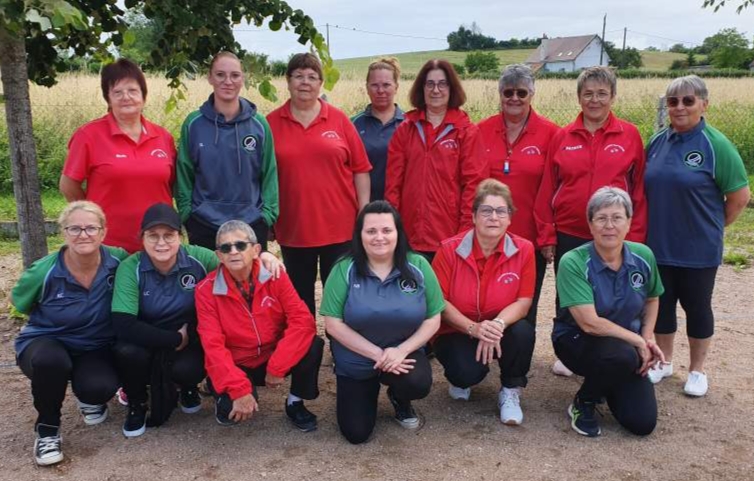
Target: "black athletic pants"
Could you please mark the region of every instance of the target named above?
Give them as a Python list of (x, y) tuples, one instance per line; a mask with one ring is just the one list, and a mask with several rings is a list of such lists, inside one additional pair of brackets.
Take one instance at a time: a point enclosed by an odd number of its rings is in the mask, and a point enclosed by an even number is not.
[(615, 418), (624, 428), (637, 435), (648, 435), (655, 429), (657, 418), (657, 406), (654, 387), (647, 377), (636, 373), (642, 362), (636, 349), (625, 341), (610, 337), (596, 337), (582, 333), (562, 335), (553, 342), (555, 352), (559, 359), (573, 372), (584, 377), (584, 381), (577, 395), (583, 401), (598, 402), (602, 397), (606, 398), (608, 405)]
[(705, 268), (686, 268), (663, 265), (658, 266), (665, 292), (660, 296), (658, 317), (654, 333), (661, 334), (669, 334), (677, 332), (677, 320), (676, 307), (679, 301), (684, 310), (687, 318), (686, 324), (688, 337), (699, 339), (711, 338), (714, 333), (714, 316), (711, 305), (712, 298), (715, 282), (717, 267)]
[[(476, 360), (476, 351), (479, 340), (462, 333), (452, 333), (439, 336), (433, 343), (434, 351), (438, 360), (443, 366), (446, 379), (453, 385), (460, 388), (466, 388), (479, 384), (490, 371), (490, 367)], [(527, 375), (530, 369), (535, 341), (535, 327), (525, 319), (506, 327), (501, 343), (502, 355), (497, 361), (500, 368), (500, 378), (502, 386), (508, 388), (527, 387)]]
[(295, 290), (308, 307), (311, 313), (315, 315), (315, 285), (317, 277), (317, 263), (319, 262), (320, 277), (323, 287), (336, 261), (347, 252), (351, 241), (342, 243), (313, 247), (295, 247), (281, 246), (281, 250), (288, 274)]
[[(216, 236), (218, 229), (208, 226), (198, 221), (191, 215), (184, 224), (189, 238), (189, 244), (201, 246), (212, 250), (216, 250)], [(257, 242), (261, 245), (263, 251), (267, 251), (267, 241), (269, 228), (263, 219), (261, 219), (250, 225), (254, 232), (257, 238)]]
[(352, 444), (360, 444), (367, 440), (375, 427), (377, 414), (378, 398), (381, 384), (388, 386), (396, 400), (405, 402), (424, 398), (429, 394), (432, 383), (432, 369), (426, 356), (420, 349), (406, 357), (416, 360), (415, 367), (406, 374), (398, 375), (383, 372), (369, 379), (359, 380), (344, 376), (337, 376), (337, 398), (336, 403), (337, 419), (340, 430), (344, 437)]
[(59, 427), (61, 420), (61, 409), (69, 379), (71, 382), (72, 390), (80, 402), (95, 405), (104, 404), (110, 400), (118, 389), (118, 380), (110, 347), (91, 351), (75, 352), (70, 350), (61, 342), (49, 337), (41, 337), (32, 341), (23, 351), (18, 360), (18, 364), (23, 373), (30, 379), (34, 406), (38, 413), (36, 424)]
[[(123, 388), (127, 395), (130, 403), (145, 403), (147, 399), (147, 386), (150, 382), (153, 358), (157, 350), (129, 343), (117, 342), (114, 348), (115, 358)], [(172, 381), (182, 388), (196, 388), (197, 385), (205, 376), (203, 351), (198, 341), (191, 343), (180, 351), (176, 351), (173, 356), (170, 371)]]
[(546, 272), (547, 263), (540, 251), (535, 251), (536, 273), (536, 279), (534, 296), (532, 300), (532, 304), (525, 318), (533, 325), (536, 327), (538, 311), (538, 304), (544, 279)]

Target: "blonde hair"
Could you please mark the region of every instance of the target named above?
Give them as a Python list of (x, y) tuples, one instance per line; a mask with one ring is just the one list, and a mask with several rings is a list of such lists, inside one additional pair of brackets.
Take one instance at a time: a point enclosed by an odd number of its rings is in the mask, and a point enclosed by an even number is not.
[(95, 215), (100, 223), (102, 228), (106, 228), (106, 218), (104, 213), (100, 206), (93, 202), (84, 200), (80, 200), (69, 203), (63, 210), (59, 216), (58, 220), (58, 224), (62, 234), (71, 215), (75, 212), (80, 210)]
[(209, 74), (211, 74), (214, 66), (217, 61), (223, 58), (229, 58), (233, 59), (237, 61), (241, 64), (241, 68), (243, 71), (243, 65), (241, 61), (237, 55), (231, 52), (227, 51), (222, 51), (214, 55), (210, 63), (209, 68)]
[(399, 81), (401, 71), (399, 62), (397, 58), (393, 57), (383, 57), (373, 61), (369, 64), (366, 78), (366, 82), (369, 83), (369, 77), (372, 71), (379, 70), (386, 70), (391, 71), (393, 75), (393, 79), (397, 85)]

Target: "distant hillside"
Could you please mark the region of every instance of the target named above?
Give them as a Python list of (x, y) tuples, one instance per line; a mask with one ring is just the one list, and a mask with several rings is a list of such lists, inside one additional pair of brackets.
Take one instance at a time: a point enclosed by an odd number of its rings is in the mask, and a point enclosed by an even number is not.
[[(455, 52), (444, 50), (428, 51), (393, 54), (386, 54), (397, 57), (400, 61), (403, 72), (409, 74), (416, 73), (427, 60), (434, 58), (444, 58), (453, 63), (463, 64), (467, 52)], [(684, 54), (665, 52), (641, 51), (645, 70), (668, 70), (673, 60), (686, 58)], [(368, 65), (377, 56), (335, 60), (335, 64), (343, 76), (349, 78), (364, 76)], [(499, 50), (494, 52), (500, 60), (501, 65), (523, 62), (534, 49), (518, 49), (516, 50)]]

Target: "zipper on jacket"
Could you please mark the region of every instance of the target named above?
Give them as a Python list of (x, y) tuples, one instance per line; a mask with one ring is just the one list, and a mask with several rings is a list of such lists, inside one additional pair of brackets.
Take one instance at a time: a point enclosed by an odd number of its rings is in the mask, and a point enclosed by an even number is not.
[(244, 304), (244, 308), (247, 312), (248, 313), (257, 338), (258, 349), (257, 356), (261, 356), (261, 338), (258, 331), (254, 317), (250, 310)]

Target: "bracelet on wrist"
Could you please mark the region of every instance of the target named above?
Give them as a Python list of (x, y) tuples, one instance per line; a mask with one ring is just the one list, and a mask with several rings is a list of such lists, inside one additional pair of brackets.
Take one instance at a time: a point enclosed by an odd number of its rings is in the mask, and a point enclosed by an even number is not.
[(501, 326), (504, 331), (506, 327), (506, 325), (505, 320), (499, 317), (497, 317), (493, 319), (493, 321), (499, 323)]
[(474, 328), (476, 325), (477, 324), (473, 322), (469, 324), (467, 328), (467, 333), (469, 336), (469, 337), (473, 338), (472, 332)]

